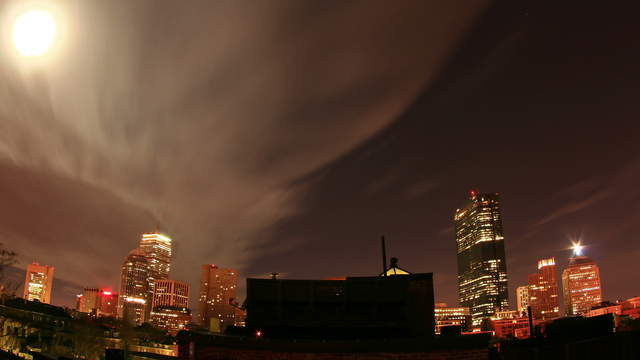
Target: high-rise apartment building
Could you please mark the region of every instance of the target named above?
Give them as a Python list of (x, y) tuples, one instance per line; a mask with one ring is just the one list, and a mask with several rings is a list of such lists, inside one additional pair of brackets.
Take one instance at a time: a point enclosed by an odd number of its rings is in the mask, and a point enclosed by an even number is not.
[(516, 292), (517, 311), (521, 315), (527, 312), (527, 308), (530, 304), (530, 287), (531, 286), (527, 285), (517, 287)]
[(587, 257), (582, 255), (582, 247), (578, 244), (576, 244), (568, 265), (564, 270), (562, 276), (566, 315), (582, 315), (588, 312), (594, 306), (602, 303), (602, 294), (599, 268), (593, 260)]
[(528, 275), (529, 288), (529, 300), (532, 310), (532, 315), (534, 319), (548, 319), (560, 317), (559, 306), (558, 287), (555, 262), (554, 258), (543, 259), (538, 261), (538, 272)]
[(147, 310), (146, 310), (149, 298), (148, 294), (149, 282), (149, 264), (145, 252), (139, 249), (135, 249), (130, 252), (126, 258), (122, 266), (120, 291), (118, 305), (118, 316), (131, 324), (135, 324), (139, 325), (145, 321)]
[(203, 326), (211, 329), (217, 326), (221, 330), (231, 325), (235, 325), (235, 318), (236, 308), (230, 304), (231, 300), (235, 299), (236, 295), (237, 281), (237, 271), (232, 269), (224, 269), (212, 264), (207, 264), (201, 266), (201, 276), (199, 300), (200, 321)]
[[(141, 239), (139, 248), (144, 253), (147, 258), (148, 264), (149, 279), (148, 288), (148, 295), (147, 299), (148, 303), (152, 302), (154, 291), (154, 285), (156, 280), (168, 279), (169, 275), (172, 255), (172, 239), (158, 231), (151, 233), (143, 234)], [(150, 305), (147, 309), (147, 316), (150, 314), (151, 308)]]
[(469, 199), (462, 208), (457, 209), (454, 216), (454, 228), (457, 247), (458, 278), (459, 300), (461, 306), (470, 308), (473, 325), (479, 325), (483, 318), (488, 318), (498, 311), (509, 310), (508, 297), (507, 274), (501, 212), (499, 195), (495, 193), (479, 193), (471, 190)]
[(44, 303), (50, 304), (54, 271), (54, 267), (45, 265), (41, 265), (36, 262), (28, 265), (27, 267), (25, 280), (23, 297), (30, 301), (38, 301)]

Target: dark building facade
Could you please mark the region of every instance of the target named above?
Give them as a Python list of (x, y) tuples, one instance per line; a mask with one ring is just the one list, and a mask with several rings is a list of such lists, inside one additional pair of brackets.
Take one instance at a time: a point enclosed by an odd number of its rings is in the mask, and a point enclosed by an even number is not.
[(460, 306), (469, 307), (474, 325), (479, 325), (483, 318), (491, 317), (497, 311), (509, 310), (508, 298), (507, 273), (501, 211), (499, 195), (495, 193), (479, 193), (471, 190), (469, 199), (463, 207), (456, 210), (454, 218), (458, 271), (459, 298)]
[(433, 335), (435, 326), (434, 313), (433, 281), (431, 273), (381, 277), (349, 277), (344, 280), (291, 280), (269, 279), (247, 279), (247, 289), (246, 308), (247, 312), (246, 325), (249, 331), (259, 331), (267, 337), (314, 338), (377, 338), (427, 336)]

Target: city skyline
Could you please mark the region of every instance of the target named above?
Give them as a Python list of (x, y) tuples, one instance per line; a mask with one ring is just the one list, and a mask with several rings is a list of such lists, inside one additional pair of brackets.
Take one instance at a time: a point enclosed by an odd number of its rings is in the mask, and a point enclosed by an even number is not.
[[(176, 241), (171, 277), (195, 285), (199, 279), (191, 264), (215, 263), (238, 270), (242, 276), (264, 276), (272, 272), (303, 278), (366, 275), (379, 268), (378, 237), (386, 235), (390, 254), (401, 259), (402, 266), (413, 271), (434, 271), (438, 301), (457, 303), (456, 266), (448, 254), (453, 253), (451, 215), (463, 193), (472, 188), (501, 192), (511, 303), (516, 285), (523, 284), (535, 260), (555, 256), (559, 269), (567, 264), (566, 240), (580, 238), (602, 270), (605, 298), (630, 298), (638, 292), (625, 284), (640, 282), (632, 266), (637, 253), (632, 241), (639, 214), (635, 206), (640, 194), (635, 185), (640, 174), (635, 101), (636, 67), (640, 47), (629, 39), (636, 25), (617, 10), (587, 4), (577, 10), (565, 3), (552, 8), (533, 2), (481, 6), (408, 3), (392, 11), (380, 3), (364, 8), (326, 4), (326, 12), (304, 5), (274, 9), (265, 4), (252, 10), (225, 5), (213, 12), (203, 3), (188, 13), (176, 5), (158, 3), (156, 11), (141, 11), (139, 21), (119, 15), (135, 9), (96, 2), (82, 2), (72, 12), (81, 32), (61, 45), (54, 60), (36, 68), (0, 52), (3, 93), (1, 122), (9, 130), (0, 135), (1, 231), (5, 245), (19, 253), (19, 272), (33, 260), (57, 266), (52, 302), (71, 306), (84, 286), (117, 288), (119, 274), (113, 268), (138, 242), (140, 233), (162, 226)], [(173, 14), (181, 19), (171, 33), (156, 14)], [(215, 34), (208, 49), (188, 33)], [(110, 37), (109, 28), (120, 29), (132, 38)], [(163, 69), (186, 69), (183, 78)], [(309, 28), (300, 18), (317, 18)], [(195, 56), (185, 57), (174, 49), (181, 48)], [(261, 19), (255, 28), (240, 26)], [(629, 274), (627, 279), (616, 278), (615, 273)], [(351, 32), (356, 17), (359, 31)], [(95, 71), (110, 63), (114, 68)]]
[[(203, 322), (208, 316), (203, 314), (203, 293), (218, 298), (211, 303), (227, 306), (228, 301), (219, 299), (233, 299), (237, 303), (237, 270), (229, 269), (219, 269), (217, 265), (207, 264), (200, 266), (201, 275), (200, 282), (200, 296), (192, 298), (189, 295), (190, 284), (172, 279), (156, 280), (150, 275), (154, 268), (149, 250), (145, 251), (140, 247), (129, 252), (122, 267), (120, 288), (121, 296), (109, 289), (85, 288), (82, 294), (76, 295), (76, 302), (74, 307), (80, 311), (86, 312), (87, 304), (92, 302), (100, 309), (100, 295), (118, 296), (116, 315), (126, 319), (123, 306), (130, 305), (126, 299), (133, 294), (135, 306), (135, 321), (150, 321), (155, 302), (162, 299), (160, 307), (174, 307), (188, 310), (191, 319), (191, 309), (197, 309), (198, 321)], [(559, 281), (556, 274), (554, 257), (538, 260), (537, 264), (538, 272), (527, 276), (528, 285), (517, 285), (511, 297), (514, 310), (522, 314), (520, 300), (524, 301), (525, 307), (531, 304), (535, 319), (543, 319), (554, 318), (563, 314), (572, 315), (585, 314), (589, 308), (609, 299), (603, 298), (601, 294), (600, 272), (596, 265), (598, 288), (598, 301), (593, 301), (579, 312), (570, 312), (567, 307), (570, 302), (566, 295), (570, 291), (566, 279), (572, 267), (583, 263), (594, 264), (592, 260), (585, 255), (586, 246), (577, 241), (572, 241), (569, 249), (571, 254), (567, 265), (561, 268), (563, 285), (558, 287)], [(470, 201), (467, 208), (456, 210), (456, 222), (460, 213), (473, 210), (474, 217), (483, 217), (483, 206), (490, 206), (485, 201), (496, 202), (488, 208), (487, 216), (495, 214), (501, 219), (497, 194), (480, 193), (475, 190), (469, 190)], [(212, 275), (217, 271), (230, 274), (234, 279), (233, 286), (229, 287), (226, 280), (216, 284), (212, 290), (205, 290)], [(141, 244), (147, 239), (159, 237), (170, 242), (171, 238), (157, 231), (150, 233), (142, 233)], [(142, 298), (151, 286), (151, 282), (161, 282), (162, 292), (149, 292), (151, 298)], [(27, 267), (31, 272), (42, 273), (41, 268), (53, 270), (53, 266), (41, 266), (35, 262)], [(497, 235), (502, 238), (501, 225), (497, 224)], [(230, 305), (227, 317), (232, 317), (235, 312)], [(526, 294), (523, 300), (518, 292), (526, 288)], [(96, 293), (91, 297), (87, 297), (87, 292)], [(464, 307), (461, 302), (453, 307)], [(482, 230), (476, 238), (482, 239)], [(47, 295), (51, 297), (51, 284)], [(391, 257), (391, 267), (396, 259)], [(170, 257), (165, 267), (169, 269)], [(218, 286), (223, 290), (216, 294)], [(509, 306), (501, 311), (508, 312)], [(618, 302), (624, 299), (610, 299)], [(483, 229), (480, 221), (478, 228)], [(541, 303), (541, 294), (545, 294)], [(478, 220), (470, 220), (476, 224)], [(584, 277), (580, 271), (579, 277)], [(169, 277), (167, 272), (163, 277)], [(559, 292), (563, 293), (561, 300)], [(480, 324), (475, 320), (474, 325)], [(140, 315), (141, 310), (145, 315)], [(26, 292), (23, 297), (27, 298)], [(29, 270), (26, 273), (28, 278)]]
[(607, 6), (593, 2), (490, 1), (288, 0), (267, 1), (47, 0), (0, 0), (0, 325), (0, 358), (68, 359), (361, 359), (640, 359), (640, 275), (635, 266), (640, 255), (636, 232), (640, 219), (640, 104), (638, 97), (640, 52), (638, 12), (633, 5)]

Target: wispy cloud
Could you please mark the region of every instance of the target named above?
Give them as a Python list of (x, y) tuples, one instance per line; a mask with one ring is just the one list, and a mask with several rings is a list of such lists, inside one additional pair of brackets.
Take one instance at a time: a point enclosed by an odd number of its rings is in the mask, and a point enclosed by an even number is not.
[(430, 179), (425, 179), (415, 183), (411, 185), (406, 189), (405, 196), (410, 199), (416, 198), (424, 195), (432, 191), (436, 188), (438, 184), (434, 180)]
[(540, 226), (556, 220), (568, 215), (575, 213), (587, 208), (612, 195), (614, 191), (607, 189), (603, 189), (583, 198), (571, 201), (553, 211), (534, 224), (534, 226)]

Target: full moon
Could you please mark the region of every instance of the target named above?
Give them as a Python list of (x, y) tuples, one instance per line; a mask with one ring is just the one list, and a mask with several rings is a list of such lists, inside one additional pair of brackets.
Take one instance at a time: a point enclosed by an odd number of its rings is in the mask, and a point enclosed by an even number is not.
[(17, 49), (20, 54), (27, 57), (40, 56), (46, 53), (53, 43), (56, 33), (56, 24), (50, 13), (42, 10), (32, 10), (21, 15), (17, 18), (13, 26), (13, 41)]

